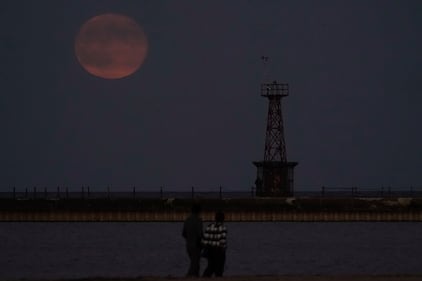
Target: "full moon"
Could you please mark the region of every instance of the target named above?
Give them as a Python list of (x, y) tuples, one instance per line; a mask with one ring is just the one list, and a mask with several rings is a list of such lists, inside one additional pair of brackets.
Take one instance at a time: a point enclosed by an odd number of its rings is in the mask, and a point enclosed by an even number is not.
[(117, 14), (104, 14), (93, 17), (83, 24), (75, 40), (75, 54), (80, 64), (86, 71), (95, 76), (107, 79), (119, 79), (130, 75), (137, 71), (144, 61), (146, 57), (148, 49), (147, 37), (141, 27), (132, 19), (126, 16)]

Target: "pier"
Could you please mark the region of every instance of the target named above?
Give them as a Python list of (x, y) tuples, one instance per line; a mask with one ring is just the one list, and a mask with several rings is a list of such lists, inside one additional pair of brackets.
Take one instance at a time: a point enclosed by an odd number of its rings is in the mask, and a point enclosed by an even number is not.
[(215, 210), (222, 210), (226, 216), (226, 221), (237, 222), (274, 222), (278, 221), (295, 222), (348, 222), (357, 221), (368, 222), (385, 221), (408, 222), (422, 222), (422, 198), (291, 198), (209, 199), (176, 199), (172, 198), (142, 199), (70, 199), (50, 200), (38, 199), (22, 200), (4, 199), (0, 200), (0, 222), (148, 222), (181, 222), (188, 216), (192, 202), (199, 202), (203, 209), (202, 217), (204, 221), (213, 221)]

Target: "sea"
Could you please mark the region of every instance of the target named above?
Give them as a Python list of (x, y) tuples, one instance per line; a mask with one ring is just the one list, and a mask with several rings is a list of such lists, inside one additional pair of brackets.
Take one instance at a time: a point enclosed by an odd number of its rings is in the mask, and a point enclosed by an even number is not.
[[(34, 222), (2, 222), (0, 226), (0, 280), (20, 279), (61, 278), (66, 279), (96, 277), (136, 277), (149, 276), (180, 277), (186, 274), (189, 262), (185, 248), (185, 243), (181, 235), (182, 223), (155, 222), (105, 223), (80, 222), (68, 223), (52, 222), (48, 223)], [(348, 274), (422, 274), (422, 223), (412, 222), (264, 222), (260, 223), (240, 222), (226, 222), (228, 230), (228, 242), (225, 275), (233, 275)], [(201, 271), (206, 268), (206, 259), (201, 259)]]

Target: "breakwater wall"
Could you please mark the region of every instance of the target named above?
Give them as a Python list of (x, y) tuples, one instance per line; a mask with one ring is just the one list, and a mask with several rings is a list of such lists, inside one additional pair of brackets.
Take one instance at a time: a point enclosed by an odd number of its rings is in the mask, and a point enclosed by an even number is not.
[(155, 222), (159, 221), (178, 222), (182, 221), (189, 215), (191, 206), (194, 201), (201, 204), (203, 210), (202, 215), (204, 221), (212, 221), (216, 210), (220, 210), (225, 213), (227, 221), (263, 222), (268, 221), (301, 221), (305, 222), (322, 221), (413, 221), (422, 222), (422, 198), (351, 198), (263, 198), (241, 199), (203, 199), (199, 198), (189, 199), (175, 199), (171, 198), (161, 199), (139, 199), (135, 200), (125, 199), (114, 200), (102, 199), (94, 199), (20, 200), (10, 199), (0, 200), (0, 222), (51, 221), (107, 222), (112, 221), (131, 222)]
[[(274, 222), (278, 221), (295, 222), (350, 222), (354, 221), (371, 222), (391, 221), (392, 222), (422, 222), (422, 212), (318, 212), (292, 212), (257, 211), (253, 212), (226, 212), (226, 221), (237, 222)], [(181, 222), (190, 214), (186, 212), (141, 211), (143, 212), (0, 212), (0, 222)], [(205, 212), (201, 215), (204, 221), (212, 221), (215, 213)]]

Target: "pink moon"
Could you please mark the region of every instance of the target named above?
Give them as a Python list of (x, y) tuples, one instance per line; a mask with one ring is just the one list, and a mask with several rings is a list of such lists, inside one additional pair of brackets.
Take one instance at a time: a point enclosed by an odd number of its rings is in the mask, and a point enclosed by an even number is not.
[(137, 71), (143, 63), (147, 55), (148, 47), (148, 43), (147, 38), (142, 28), (132, 18), (118, 14), (104, 14), (93, 17), (83, 24), (75, 40), (75, 54), (81, 66), (89, 73), (95, 76), (107, 79), (117, 79), (126, 77)]

